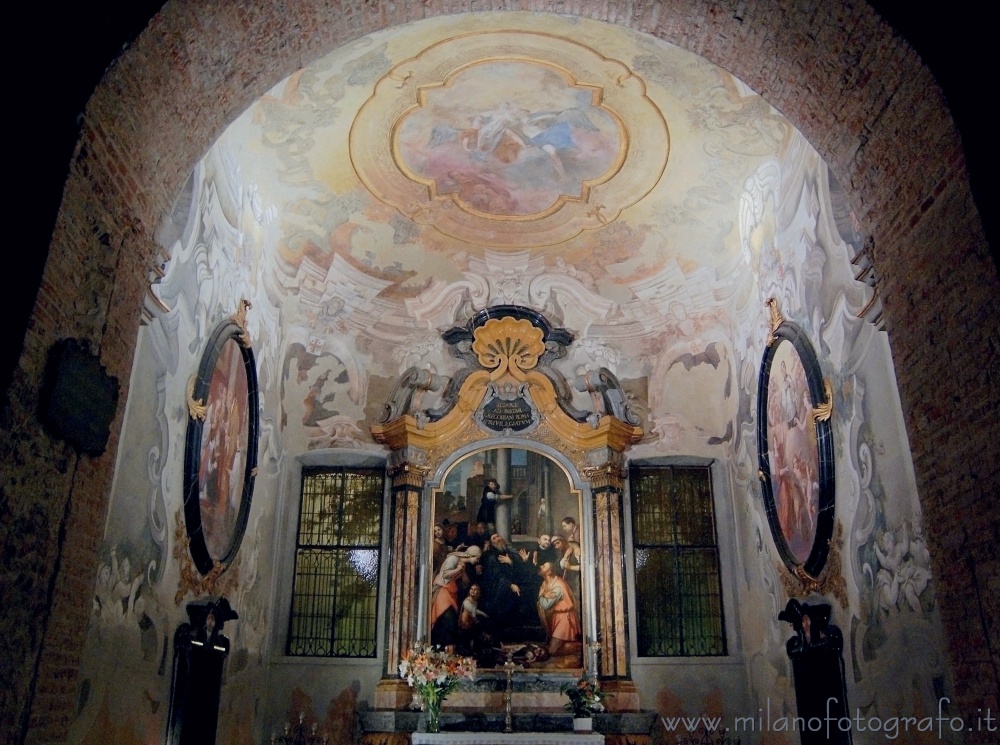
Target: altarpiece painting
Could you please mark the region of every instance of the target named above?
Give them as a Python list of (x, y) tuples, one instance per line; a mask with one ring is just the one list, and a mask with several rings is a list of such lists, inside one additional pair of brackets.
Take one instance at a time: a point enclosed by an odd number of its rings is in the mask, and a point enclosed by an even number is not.
[(434, 497), (431, 544), (428, 635), (432, 643), (476, 657), (481, 667), (500, 667), (510, 652), (515, 661), (532, 669), (555, 670), (583, 668), (583, 598), (580, 493), (572, 488), (563, 470), (546, 456), (525, 449), (493, 448), (468, 455), (452, 468)]

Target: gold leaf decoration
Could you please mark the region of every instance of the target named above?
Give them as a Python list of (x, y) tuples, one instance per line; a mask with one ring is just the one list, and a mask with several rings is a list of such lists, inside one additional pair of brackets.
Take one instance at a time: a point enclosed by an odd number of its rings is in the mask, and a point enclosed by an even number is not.
[(841, 571), (841, 554), (843, 543), (843, 528), (838, 520), (834, 537), (829, 541), (829, 551), (824, 569), (817, 578), (812, 576), (798, 566), (791, 574), (780, 570), (785, 567), (779, 567), (779, 575), (786, 594), (791, 597), (815, 594), (828, 595), (834, 597), (842, 607), (847, 607), (848, 601), (846, 590), (846, 584)]
[(770, 347), (776, 339), (776, 332), (778, 328), (785, 320), (780, 311), (776, 297), (771, 297), (766, 302), (770, 316), (770, 328), (769, 335), (766, 342), (766, 346)]
[(195, 597), (207, 595), (224, 595), (235, 589), (237, 578), (235, 573), (224, 574), (227, 566), (217, 561), (207, 575), (202, 576), (195, 567), (191, 558), (187, 533), (182, 512), (177, 510), (173, 555), (179, 564), (180, 574), (177, 591), (174, 598), (176, 605), (180, 605), (186, 595), (191, 592)]
[(818, 422), (823, 421), (828, 421), (832, 415), (833, 405), (833, 396), (832, 385), (829, 379), (824, 378), (823, 383), (824, 387), (825, 401), (813, 409), (812, 413), (814, 421)]
[(188, 381), (187, 392), (187, 400), (189, 415), (190, 419), (197, 419), (201, 421), (205, 421), (207, 413), (207, 407), (202, 399), (194, 399), (194, 389), (196, 376), (192, 375)]
[(246, 325), (246, 318), (248, 311), (252, 308), (252, 304), (247, 299), (242, 299), (239, 307), (235, 314), (229, 319), (240, 328), (241, 332), (238, 337), (238, 343), (245, 348), (250, 346), (250, 341)]
[(410, 737), (407, 733), (385, 732), (375, 732), (373, 733), (365, 733), (362, 737), (362, 745), (409, 745), (410, 741)]

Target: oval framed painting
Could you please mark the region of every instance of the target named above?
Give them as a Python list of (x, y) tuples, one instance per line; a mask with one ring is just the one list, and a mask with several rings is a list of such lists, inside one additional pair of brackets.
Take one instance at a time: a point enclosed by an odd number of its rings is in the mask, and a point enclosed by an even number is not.
[(816, 578), (825, 567), (834, 527), (835, 503), (833, 442), (830, 421), (831, 390), (824, 381), (816, 355), (805, 333), (793, 323), (783, 321), (771, 331), (773, 337), (764, 354), (758, 382), (758, 443), (759, 473), (768, 521), (773, 538), (784, 563), (795, 574)]
[(228, 319), (217, 327), (210, 338), (189, 392), (189, 418), (186, 438), (184, 515), (192, 560), (201, 574), (206, 575), (218, 565), (225, 569), (236, 556), (246, 528), (256, 473), (258, 438), (258, 388), (253, 350), (245, 340), (245, 330), (235, 319)]

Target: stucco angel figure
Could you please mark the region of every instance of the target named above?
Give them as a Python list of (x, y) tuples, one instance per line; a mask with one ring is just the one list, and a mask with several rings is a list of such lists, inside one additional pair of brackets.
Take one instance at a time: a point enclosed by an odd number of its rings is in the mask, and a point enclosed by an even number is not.
[(898, 602), (900, 585), (900, 572), (904, 555), (907, 549), (905, 545), (898, 543), (893, 532), (887, 529), (882, 535), (880, 540), (875, 542), (874, 549), (875, 553), (881, 567), (876, 576), (875, 582), (880, 614), (884, 616), (896, 610)]
[(929, 555), (922, 539), (919, 528), (914, 528), (914, 534), (911, 539), (909, 525), (904, 521), (897, 534), (890, 530), (886, 531), (873, 547), (880, 566), (875, 581), (880, 614), (885, 615), (902, 609), (903, 603), (916, 613), (923, 610), (920, 597), (930, 582)]

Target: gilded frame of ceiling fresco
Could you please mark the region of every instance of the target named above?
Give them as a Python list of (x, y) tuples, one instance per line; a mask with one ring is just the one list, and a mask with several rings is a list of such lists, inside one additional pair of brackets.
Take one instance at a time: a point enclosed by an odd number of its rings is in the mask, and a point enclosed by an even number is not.
[(254, 354), (245, 330), (245, 315), (250, 303), (243, 301), (241, 312), (216, 326), (202, 356), (197, 373), (189, 382), (188, 401), (189, 416), (186, 436), (184, 470), (184, 518), (191, 556), (196, 567), (203, 576), (224, 570), (235, 558), (246, 530), (256, 474), (259, 426), (259, 395)]
[(484, 32), (449, 38), (396, 65), (379, 82), (351, 125), (350, 150), (353, 167), (368, 191), (415, 222), (433, 227), (447, 236), (475, 244), (512, 249), (556, 244), (614, 221), (622, 211), (649, 193), (663, 176), (669, 152), (669, 133), (663, 114), (647, 96), (645, 82), (626, 65), (557, 35), (525, 32)]
[(801, 580), (816, 580), (825, 567), (831, 548), (835, 514), (835, 486), (832, 422), (832, 393), (829, 382), (823, 378), (816, 354), (804, 331), (796, 325), (783, 319), (771, 300), (772, 327), (758, 379), (758, 447), (759, 473), (767, 518), (776, 547), (786, 567)]

